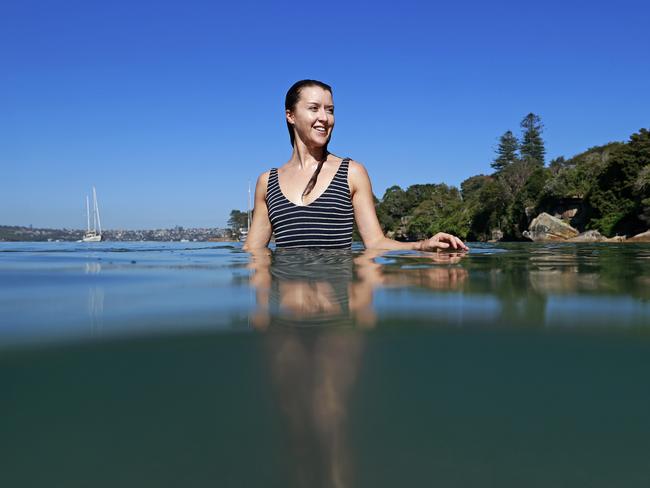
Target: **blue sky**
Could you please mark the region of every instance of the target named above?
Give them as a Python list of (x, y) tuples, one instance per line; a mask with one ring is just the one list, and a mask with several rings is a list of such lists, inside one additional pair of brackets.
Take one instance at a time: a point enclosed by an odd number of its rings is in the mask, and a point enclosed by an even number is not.
[(224, 226), (232, 208), (246, 209), (248, 183), (263, 171), (286, 162), (291, 153), (283, 111), (284, 95), (293, 82), (306, 78), (320, 79), (333, 86), (337, 125), (329, 148), (337, 155), (351, 157), (366, 164), (378, 198), (388, 186), (441, 182), (456, 185), (474, 174), (489, 173), (498, 137), (508, 129), (520, 134), (519, 121), (531, 110), (542, 117), (548, 158), (573, 155), (592, 146), (623, 139), (650, 123), (650, 33), (650, 9), (645, 2), (357, 2), (91, 2), (3, 1), (0, 10), (0, 224), (79, 228), (84, 227), (84, 199), (94, 183), (97, 188), (104, 227), (115, 229)]

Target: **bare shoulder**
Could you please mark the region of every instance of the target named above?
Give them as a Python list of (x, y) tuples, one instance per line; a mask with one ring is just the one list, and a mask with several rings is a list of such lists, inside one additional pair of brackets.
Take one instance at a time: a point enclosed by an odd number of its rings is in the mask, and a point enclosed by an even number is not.
[(256, 185), (255, 191), (256, 195), (262, 194), (261, 195), (265, 196), (267, 190), (270, 171), (266, 171), (261, 173), (257, 180)]
[(348, 175), (348, 179), (350, 186), (351, 193), (354, 193), (358, 188), (366, 186), (369, 184), (369, 176), (367, 171), (364, 165), (360, 162), (354, 160), (350, 160), (349, 164)]
[(365, 167), (361, 162), (351, 159), (349, 161), (349, 172), (352, 173), (367, 173)]
[(269, 176), (270, 174), (270, 170), (262, 173), (260, 175), (257, 180), (257, 184), (258, 184), (262, 183), (265, 187), (268, 183)]
[(257, 180), (257, 185), (259, 185), (266, 189), (267, 186), (271, 171), (269, 170), (261, 173)]

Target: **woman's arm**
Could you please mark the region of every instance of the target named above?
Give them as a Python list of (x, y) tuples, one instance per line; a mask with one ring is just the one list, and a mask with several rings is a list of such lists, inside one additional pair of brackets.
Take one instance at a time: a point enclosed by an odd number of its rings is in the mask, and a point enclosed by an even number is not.
[(439, 233), (428, 239), (416, 242), (399, 242), (384, 236), (376, 214), (373, 198), (371, 183), (367, 172), (363, 165), (354, 161), (350, 161), (349, 170), (349, 181), (356, 222), (366, 249), (409, 250), (431, 251), (435, 250), (452, 249), (468, 250), (467, 246), (458, 238), (450, 234)]
[(272, 227), (269, 219), (268, 210), (265, 199), (267, 190), (269, 172), (264, 172), (258, 179), (256, 185), (254, 201), (254, 209), (252, 221), (246, 241), (242, 249), (248, 251), (267, 247), (272, 234)]

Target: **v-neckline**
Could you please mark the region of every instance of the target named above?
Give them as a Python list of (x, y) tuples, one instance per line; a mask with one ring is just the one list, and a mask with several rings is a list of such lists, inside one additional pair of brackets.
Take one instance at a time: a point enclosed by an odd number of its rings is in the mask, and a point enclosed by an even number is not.
[(323, 192), (316, 198), (308, 204), (297, 204), (290, 200), (286, 195), (282, 189), (279, 178), (279, 172), (277, 167), (276, 169), (276, 179), (280, 193), (284, 199), (296, 207), (309, 207), (317, 201), (326, 194), (334, 180), (337, 176), (345, 160), (345, 158), (340, 161), (339, 166)]

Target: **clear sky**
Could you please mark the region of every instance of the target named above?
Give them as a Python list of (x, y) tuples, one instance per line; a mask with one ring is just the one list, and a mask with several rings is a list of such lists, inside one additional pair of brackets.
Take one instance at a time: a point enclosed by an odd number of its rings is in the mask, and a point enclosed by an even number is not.
[(96, 184), (104, 227), (114, 229), (225, 226), (231, 208), (246, 209), (248, 181), (254, 183), (260, 172), (288, 161), (291, 149), (284, 119), (284, 95), (293, 82), (306, 78), (320, 79), (333, 86), (337, 122), (329, 149), (366, 164), (378, 198), (388, 186), (443, 182), (455, 185), (474, 174), (489, 173), (498, 137), (507, 130), (520, 134), (519, 121), (530, 111), (542, 116), (548, 159), (562, 155), (568, 157), (595, 145), (628, 138), (630, 134), (650, 125), (650, 6), (640, 1), (395, 2), (157, 1), (56, 1), (4, 0), (0, 5), (0, 225), (83, 228), (86, 196)]

